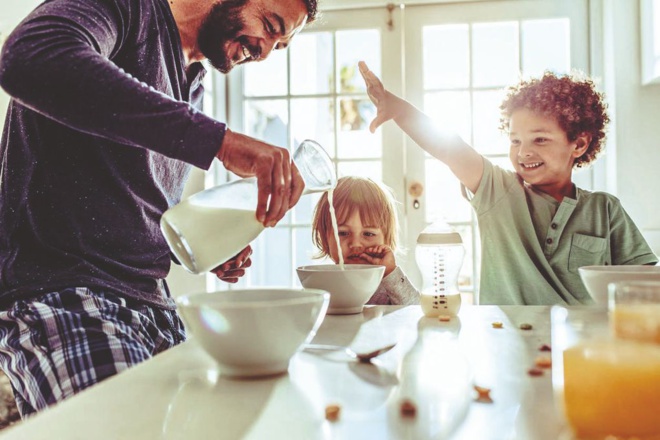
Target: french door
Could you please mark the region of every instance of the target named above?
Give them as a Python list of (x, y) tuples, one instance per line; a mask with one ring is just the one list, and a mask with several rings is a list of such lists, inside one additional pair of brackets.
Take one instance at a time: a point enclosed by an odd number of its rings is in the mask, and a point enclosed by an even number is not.
[[(462, 199), (458, 181), (443, 164), (427, 155), (390, 121), (372, 135), (367, 128), (376, 111), (368, 99), (356, 64), (363, 59), (392, 92), (404, 97), (431, 116), (441, 126), (453, 129), (480, 152), (496, 163), (508, 166), (508, 142), (498, 131), (499, 107), (506, 85), (516, 82), (519, 76), (537, 75), (548, 69), (562, 73), (574, 68), (589, 72), (588, 0), (505, 0), (397, 7), (326, 11), (319, 20), (295, 38), (288, 50), (275, 52), (268, 60), (235, 69), (228, 78), (229, 127), (293, 150), (303, 139), (314, 138), (329, 152), (339, 176), (360, 175), (380, 180), (392, 189), (399, 203), (403, 250), (396, 260), (419, 287), (421, 280), (414, 258), (415, 241), (420, 231), (431, 222), (443, 221), (461, 233), (466, 249), (466, 256), (461, 275), (460, 288), (468, 302), (478, 293), (480, 252), (476, 222), (468, 203)], [(306, 195), (276, 228), (267, 230), (254, 243), (253, 267), (239, 285), (299, 285), (295, 272), (297, 266), (315, 262), (311, 236), (312, 211), (319, 196)], [(576, 180), (581, 187), (590, 188), (593, 170), (579, 172)], [(219, 172), (219, 179), (233, 178)]]

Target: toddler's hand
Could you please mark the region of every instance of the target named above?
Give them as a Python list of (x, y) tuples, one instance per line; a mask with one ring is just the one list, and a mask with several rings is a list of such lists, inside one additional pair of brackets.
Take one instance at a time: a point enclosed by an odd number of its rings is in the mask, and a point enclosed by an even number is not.
[(251, 267), (251, 261), (250, 257), (252, 253), (252, 249), (249, 245), (229, 260), (216, 268), (211, 270), (221, 280), (230, 283), (236, 283), (240, 277), (244, 276), (245, 272), (245, 269)]
[(379, 245), (367, 248), (366, 248), (360, 256), (362, 258), (370, 264), (379, 265), (384, 265), (385, 267), (384, 277), (389, 275), (396, 267), (396, 263), (394, 254), (389, 246), (385, 245)]

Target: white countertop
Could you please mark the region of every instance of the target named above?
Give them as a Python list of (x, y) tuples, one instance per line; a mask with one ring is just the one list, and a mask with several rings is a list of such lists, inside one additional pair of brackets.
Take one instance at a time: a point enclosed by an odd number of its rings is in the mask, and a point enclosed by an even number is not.
[[(455, 320), (445, 324), (423, 316), (420, 307), (373, 306), (356, 315), (327, 316), (313, 342), (328, 344), (349, 344), (356, 349), (371, 349), (397, 340), (394, 350), (379, 357), (375, 366), (339, 360), (336, 355), (322, 355), (300, 352), (292, 359), (288, 374), (257, 380), (226, 380), (214, 370), (214, 363), (192, 339), (130, 370), (108, 380), (2, 433), (0, 440), (21, 439), (167, 439), (404, 439), (445, 438), (470, 440), (497, 439), (558, 439), (562, 429), (553, 401), (550, 369), (537, 378), (526, 374), (538, 356), (550, 356), (550, 352), (539, 352), (539, 346), (550, 343), (549, 306), (464, 306)], [(476, 391), (459, 387), (464, 364), (470, 366), (473, 383), (491, 389), (492, 403), (475, 402)], [(415, 418), (403, 418), (399, 412), (400, 399), (410, 397), (419, 409)], [(425, 333), (424, 349), (411, 350), (418, 340), (418, 322), (431, 322), (432, 329)], [(342, 409), (339, 420), (331, 423), (325, 419), (325, 406), (338, 403)], [(423, 366), (435, 368), (428, 387), (410, 388), (415, 381), (428, 380)], [(533, 324), (533, 330), (520, 330), (520, 323)], [(496, 320), (503, 323), (502, 330), (491, 327)], [(445, 431), (452, 426), (458, 426), (449, 438)]]

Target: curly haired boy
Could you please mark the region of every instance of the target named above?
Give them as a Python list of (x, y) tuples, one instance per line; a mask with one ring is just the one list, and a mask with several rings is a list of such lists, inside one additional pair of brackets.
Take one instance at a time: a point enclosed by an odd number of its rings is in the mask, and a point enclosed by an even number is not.
[(509, 88), (501, 107), (501, 129), (508, 134), (510, 141), (509, 158), (515, 171), (509, 171), (494, 165), (456, 135), (440, 132), (429, 118), (411, 104), (388, 91), (364, 63), (360, 61), (360, 69), (370, 98), (377, 108), (377, 115), (370, 127), (372, 132), (390, 118), (421, 147), (448, 166), (466, 189), (464, 194), (477, 214), (481, 239), (482, 260), (479, 304), (589, 304), (593, 302), (580, 279), (578, 267), (590, 265), (656, 264), (658, 260), (616, 197), (604, 192), (592, 192), (576, 187), (572, 180), (573, 169), (589, 165), (601, 151), (609, 118), (603, 98), (590, 79), (573, 74), (560, 76), (547, 72), (540, 78), (523, 81)]

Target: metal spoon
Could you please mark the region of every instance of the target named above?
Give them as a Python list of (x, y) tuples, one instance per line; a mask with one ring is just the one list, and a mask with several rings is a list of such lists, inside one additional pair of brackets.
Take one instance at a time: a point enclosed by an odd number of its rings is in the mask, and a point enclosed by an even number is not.
[(311, 344), (307, 344), (304, 348), (305, 351), (343, 351), (350, 357), (364, 363), (369, 363), (374, 358), (391, 350), (396, 344), (396, 343), (365, 353), (357, 353), (348, 347), (335, 345)]

